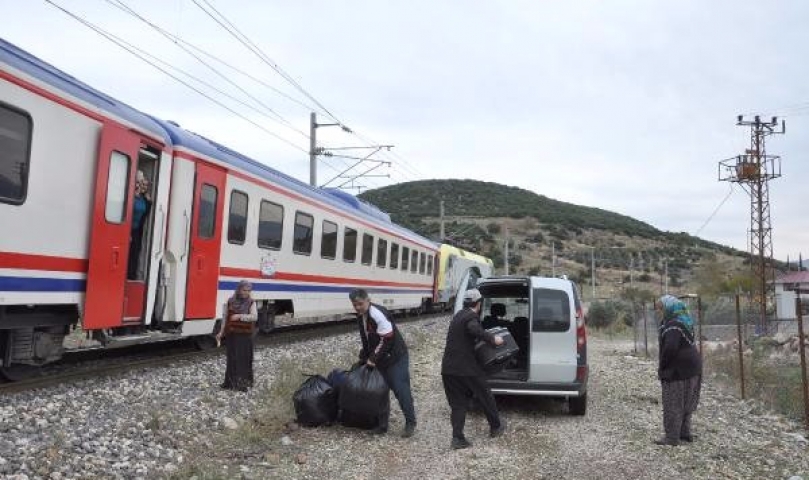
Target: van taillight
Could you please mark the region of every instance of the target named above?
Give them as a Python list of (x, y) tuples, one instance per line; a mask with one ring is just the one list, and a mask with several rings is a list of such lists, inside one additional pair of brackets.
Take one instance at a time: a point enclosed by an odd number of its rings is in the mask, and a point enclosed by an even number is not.
[(586, 330), (584, 316), (580, 308), (576, 312), (577, 341), (577, 345), (579, 349), (583, 348), (586, 344)]

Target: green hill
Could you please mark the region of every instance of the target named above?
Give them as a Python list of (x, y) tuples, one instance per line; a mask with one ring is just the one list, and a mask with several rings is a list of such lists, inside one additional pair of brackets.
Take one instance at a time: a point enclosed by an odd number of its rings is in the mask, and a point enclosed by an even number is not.
[[(669, 273), (669, 286), (689, 288), (688, 282), (694, 277), (694, 267), (709, 260), (723, 263), (734, 269), (741, 267), (747, 255), (743, 252), (684, 233), (664, 232), (649, 224), (627, 216), (601, 209), (562, 202), (520, 188), (473, 180), (427, 180), (398, 184), (364, 192), (359, 197), (389, 213), (392, 220), (434, 240), (439, 240), (440, 220), (440, 202), (444, 201), (445, 221), (445, 240), (492, 257), (497, 267), (504, 266), (504, 232), (508, 232), (510, 273), (548, 274), (554, 268), (557, 274), (564, 273), (581, 282), (591, 282), (592, 261), (596, 261), (596, 281), (607, 284), (646, 283), (652, 291), (665, 282), (664, 271)], [(555, 267), (551, 262), (552, 257), (556, 258)]]

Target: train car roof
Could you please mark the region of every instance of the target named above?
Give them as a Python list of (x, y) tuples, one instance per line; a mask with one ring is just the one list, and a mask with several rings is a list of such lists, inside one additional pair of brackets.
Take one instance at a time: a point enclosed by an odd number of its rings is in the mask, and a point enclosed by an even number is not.
[(440, 248), (442, 256), (450, 254), (455, 254), (469, 259), (480, 263), (493, 265), (492, 260), (482, 255), (471, 252), (449, 244), (440, 244)]
[(217, 160), (250, 173), (258, 177), (283, 187), (296, 194), (316, 200), (333, 208), (348, 212), (355, 216), (378, 225), (412, 240), (438, 249), (438, 244), (392, 222), (389, 215), (376, 207), (348, 193), (335, 189), (324, 189), (313, 187), (289, 175), (283, 173), (214, 141), (189, 131), (172, 122), (156, 119), (168, 132), (174, 147), (181, 147)]
[(162, 127), (149, 116), (95, 89), (0, 37), (0, 61), (7, 64), (20, 71), (53, 88), (102, 111), (117, 119), (128, 123), (168, 144), (170, 139)]

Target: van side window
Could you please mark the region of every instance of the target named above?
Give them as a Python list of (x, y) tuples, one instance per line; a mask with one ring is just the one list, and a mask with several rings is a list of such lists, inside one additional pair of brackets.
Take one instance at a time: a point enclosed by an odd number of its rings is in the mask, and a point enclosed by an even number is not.
[(401, 270), (406, 271), (408, 270), (409, 264), (408, 262), (409, 260), (410, 251), (408, 247), (403, 246), (402, 249)]
[(258, 245), (260, 248), (273, 249), (277, 250), (281, 248), (282, 244), (283, 222), (284, 210), (282, 206), (262, 199), (260, 206), (258, 233)]
[(322, 224), (321, 255), (322, 258), (332, 259), (336, 258), (338, 227), (336, 223), (324, 220)]
[(354, 262), (356, 258), (357, 242), (357, 231), (346, 226), (344, 234), (344, 239), (343, 260), (347, 262)]
[(533, 290), (532, 327), (532, 332), (563, 332), (568, 331), (571, 325), (570, 298), (566, 292), (558, 290), (538, 288)]
[(300, 212), (296, 212), (293, 243), (293, 252), (299, 254), (310, 255), (312, 250), (313, 230), (314, 220), (311, 214)]
[(387, 262), (387, 240), (384, 240), (381, 238), (378, 239), (377, 254), (377, 266), (385, 269)]
[(397, 269), (399, 264), (399, 246), (396, 242), (391, 244), (390, 261), (390, 269)]
[(231, 194), (229, 218), (228, 223), (228, 233), (227, 237), (229, 243), (238, 244), (244, 244), (246, 236), (248, 205), (248, 196), (242, 192), (234, 190)]
[(366, 265), (370, 265), (372, 263), (374, 242), (374, 236), (367, 234), (363, 234), (362, 251), (362, 255), (361, 260), (362, 264)]
[(30, 115), (22, 111), (0, 103), (0, 203), (7, 203), (17, 205), (24, 203), (27, 195), (27, 191), (30, 161), (30, 153), (33, 123)]

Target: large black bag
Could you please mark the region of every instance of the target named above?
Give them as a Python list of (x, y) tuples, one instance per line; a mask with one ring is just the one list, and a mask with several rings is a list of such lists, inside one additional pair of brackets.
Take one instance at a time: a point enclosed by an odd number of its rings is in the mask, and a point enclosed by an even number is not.
[(319, 375), (313, 375), (306, 379), (294, 394), (293, 399), (296, 414), (297, 422), (302, 425), (307, 426), (314, 426), (327, 425), (332, 423), (336, 420), (338, 411), (337, 392), (329, 383), (325, 378)]
[(475, 354), (479, 363), (487, 373), (495, 373), (503, 369), (505, 364), (520, 350), (511, 334), (506, 328), (500, 327), (496, 327), (485, 330), (488, 332), (503, 339), (504, 343), (498, 347), (481, 340), (476, 343), (475, 348)]
[(381, 373), (377, 369), (362, 365), (348, 372), (344, 383), (340, 386), (339, 405), (341, 413), (341, 422), (347, 426), (363, 428), (372, 428), (376, 426), (380, 415), (389, 409), (389, 389)]

